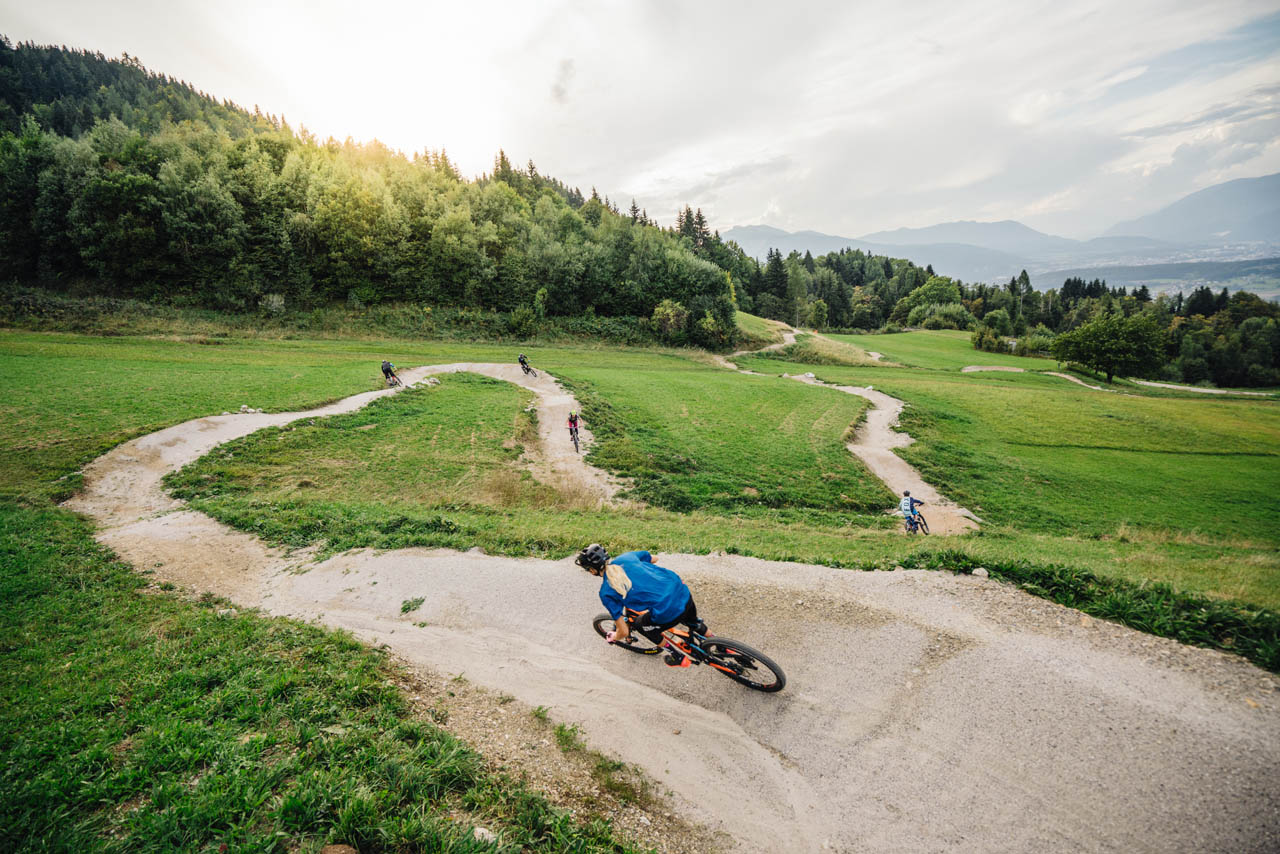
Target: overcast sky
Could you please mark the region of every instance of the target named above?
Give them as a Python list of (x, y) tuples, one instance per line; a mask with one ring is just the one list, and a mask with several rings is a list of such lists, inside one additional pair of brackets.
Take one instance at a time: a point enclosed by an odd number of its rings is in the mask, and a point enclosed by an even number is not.
[(716, 228), (757, 223), (846, 235), (960, 219), (1013, 220), (1070, 237), (1093, 237), (1118, 220), (1141, 215), (1215, 182), (1280, 172), (1280, 2), (1179, 0), (964, 2), (736, 2), (655, 0), (562, 2), (257, 0), (94, 0), (0, 0), (0, 31), (13, 40), (84, 47), (115, 57), (127, 51), (155, 70), (251, 108), (255, 104), (319, 135), (379, 140), (407, 152), (444, 148), (467, 175), (490, 170), (497, 149), (587, 191), (593, 184), (624, 208), (632, 198), (665, 224), (684, 203), (703, 208)]

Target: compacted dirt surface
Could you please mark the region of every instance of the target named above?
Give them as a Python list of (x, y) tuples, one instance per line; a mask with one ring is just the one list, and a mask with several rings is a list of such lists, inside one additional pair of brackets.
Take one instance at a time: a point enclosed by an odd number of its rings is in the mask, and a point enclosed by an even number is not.
[(1177, 384), (1134, 379), (1135, 383), (1146, 386), (1171, 389), (1190, 392), (1223, 395), (1240, 395), (1264, 397), (1272, 397), (1272, 393), (1213, 388), (1207, 388)]
[[(915, 442), (911, 436), (896, 429), (905, 402), (870, 387), (843, 386), (823, 382), (810, 373), (798, 377), (783, 373), (782, 377), (862, 397), (874, 405), (856, 431), (854, 440), (846, 445), (847, 449), (858, 458), (898, 497), (907, 491), (927, 504), (921, 512), (926, 518), (932, 532), (938, 534), (957, 534), (976, 529), (981, 519), (971, 512), (946, 498), (924, 479), (916, 469), (892, 451), (896, 448), (905, 447)], [(750, 353), (779, 349), (794, 343), (797, 332), (789, 328), (784, 334), (784, 341), (755, 351), (741, 351), (731, 354), (730, 358)], [(724, 358), (716, 355), (717, 362), (727, 368), (751, 374)]]
[[(185, 508), (160, 490), (160, 478), (223, 442), (265, 426), (354, 409), (387, 392), (371, 392), (310, 413), (230, 415), (191, 421), (122, 445), (86, 468), (84, 493), (69, 504), (97, 521), (102, 541), (156, 576), (272, 613), (320, 621), (390, 649), (424, 673), (452, 674), (579, 726), (588, 744), (643, 768), (679, 813), (706, 826), (711, 835), (668, 850), (724, 849), (754, 852), (873, 851), (1280, 851), (1280, 679), (1230, 655), (1188, 647), (1096, 620), (986, 579), (926, 571), (858, 572), (724, 555), (658, 555), (657, 561), (684, 576), (713, 631), (763, 649), (787, 671), (789, 685), (778, 695), (757, 694), (703, 668), (677, 670), (605, 644), (591, 629), (598, 583), (566, 560), (519, 559), (439, 550), (354, 551), (319, 562), (281, 552)], [(422, 606), (406, 616), (400, 605), (419, 596)], [(543, 404), (561, 393), (549, 377)], [(404, 372), (412, 382), (433, 369)], [(585, 478), (600, 478), (579, 460)]]
[[(1027, 373), (1026, 369), (1020, 367), (1004, 366), (988, 366), (970, 365), (962, 368), (961, 373), (986, 372), (1002, 372)], [(1038, 371), (1032, 372), (1063, 379), (1096, 391), (1108, 391), (1102, 387), (1092, 385), (1073, 375), (1054, 371)]]
[(783, 374), (787, 378), (862, 397), (874, 405), (855, 432), (854, 440), (846, 445), (847, 449), (861, 460), (898, 497), (908, 490), (912, 496), (926, 502), (920, 511), (926, 518), (932, 532), (936, 534), (957, 534), (977, 528), (981, 520), (971, 512), (946, 498), (924, 479), (916, 469), (894, 453), (893, 449), (907, 446), (915, 442), (911, 436), (895, 429), (904, 405), (903, 401), (869, 387), (848, 386), (826, 383), (809, 374), (798, 376)]

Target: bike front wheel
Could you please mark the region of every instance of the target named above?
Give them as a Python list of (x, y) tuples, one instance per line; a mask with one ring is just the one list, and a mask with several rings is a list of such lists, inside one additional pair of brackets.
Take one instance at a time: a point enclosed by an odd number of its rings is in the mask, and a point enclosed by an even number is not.
[[(655, 655), (661, 652), (661, 647), (655, 644), (646, 637), (638, 632), (632, 631), (630, 635), (631, 643), (616, 643), (612, 645), (636, 654)], [(614, 631), (614, 619), (606, 613), (594, 617), (592, 625), (596, 632), (602, 637), (607, 637), (608, 633)]]
[(918, 528), (919, 532), (925, 535), (929, 535), (929, 527), (926, 519), (920, 514), (917, 519)]
[(731, 639), (717, 636), (701, 642), (700, 647), (708, 655), (707, 663), (733, 680), (754, 690), (771, 693), (783, 690), (787, 680), (781, 668), (769, 657), (754, 649)]

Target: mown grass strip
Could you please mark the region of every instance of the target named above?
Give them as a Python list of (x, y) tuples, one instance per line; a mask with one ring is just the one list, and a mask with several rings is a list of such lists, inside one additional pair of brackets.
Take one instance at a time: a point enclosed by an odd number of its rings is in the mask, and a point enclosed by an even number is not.
[[(386, 656), (337, 631), (235, 611), (210, 598), (195, 604), (164, 593), (92, 540), (87, 524), (70, 514), (0, 503), (0, 615), (6, 628), (0, 642), (0, 849), (7, 851), (310, 851), (327, 842), (345, 842), (363, 852), (628, 851), (600, 821), (578, 822), (517, 783), (487, 771), (480, 756), (444, 731), (413, 717)], [(499, 834), (496, 842), (480, 843), (471, 833), (479, 822)]]

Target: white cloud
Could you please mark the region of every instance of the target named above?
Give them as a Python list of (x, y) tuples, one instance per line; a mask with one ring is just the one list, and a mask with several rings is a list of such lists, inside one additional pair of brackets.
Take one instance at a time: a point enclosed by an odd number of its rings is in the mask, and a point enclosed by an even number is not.
[(542, 171), (627, 204), (631, 198), (662, 219), (687, 203), (703, 207), (718, 228), (752, 221), (852, 235), (943, 219), (1028, 217), (1028, 224), (1084, 232), (1157, 207), (1222, 175), (1260, 174), (1277, 167), (1273, 117), (1264, 92), (1280, 83), (1277, 49), (1211, 62), (1176, 53), (1226, 36), (1275, 11), (1274, 0), (1063, 2), (792, 3), (563, 0), (559, 3), (319, 2), (96, 2), (0, 0), (11, 37), (131, 54), (208, 92), (285, 115), (321, 135), (378, 139), (405, 150), (444, 147), (466, 173), (486, 171), (500, 146), (518, 163), (532, 158)]

